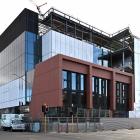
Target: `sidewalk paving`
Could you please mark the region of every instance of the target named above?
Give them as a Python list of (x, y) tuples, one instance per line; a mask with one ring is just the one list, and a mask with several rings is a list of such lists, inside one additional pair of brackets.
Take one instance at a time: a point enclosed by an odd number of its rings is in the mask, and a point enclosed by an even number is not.
[(81, 133), (46, 133), (48, 134), (41, 133), (37, 133), (19, 132), (10, 132), (0, 131), (0, 140), (17, 140), (15, 139), (24, 140), (139, 140), (140, 138), (140, 129), (135, 129), (133, 130), (126, 130), (108, 131), (97, 132)]

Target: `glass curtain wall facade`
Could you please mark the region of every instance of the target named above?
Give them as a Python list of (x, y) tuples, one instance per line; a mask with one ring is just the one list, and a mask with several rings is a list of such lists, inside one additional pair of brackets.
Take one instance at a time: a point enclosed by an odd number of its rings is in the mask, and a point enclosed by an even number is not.
[(42, 37), (42, 61), (44, 61), (51, 57), (52, 57), (58, 54), (61, 54), (76, 58), (82, 60), (97, 64), (102, 65), (108, 67), (108, 61), (106, 60), (99, 60), (99, 56), (100, 57), (107, 54), (109, 51), (109, 50), (95, 44), (90, 43), (83, 41), (77, 39), (61, 33), (51, 30), (48, 32), (43, 36)]
[(25, 92), (25, 96), (26, 94), (25, 99), (26, 103), (29, 103), (31, 100), (32, 91), (33, 77), (34, 72), (33, 69), (34, 69), (37, 62), (38, 62), (38, 58), (39, 59), (36, 51), (37, 51), (36, 47), (37, 47), (35, 43), (37, 39), (37, 35), (33, 33), (29, 32), (25, 32), (25, 90), (26, 88)]
[(28, 82), (27, 81), (27, 72), (32, 69), (34, 68), (34, 42), (36, 39), (36, 35), (32, 33), (26, 32), (24, 32), (19, 36), (10, 44), (0, 53), (0, 100), (0, 109), (5, 108), (19, 106), (19, 102), (23, 102), (22, 103), (24, 106), (28, 100), (28, 96), (32, 95), (31, 94), (31, 90), (28, 90), (31, 88)]
[(61, 54), (69, 56), (83, 60), (90, 62), (93, 62), (93, 45), (90, 44), (83, 41), (77, 40), (79, 39), (73, 38), (71, 37), (55, 31), (51, 30), (43, 36), (42, 37), (42, 59), (43, 61), (58, 54)]

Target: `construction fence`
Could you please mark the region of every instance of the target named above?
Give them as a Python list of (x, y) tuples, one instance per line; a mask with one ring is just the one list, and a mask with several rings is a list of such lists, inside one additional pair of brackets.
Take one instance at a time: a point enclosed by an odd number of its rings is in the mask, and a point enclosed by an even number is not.
[(86, 132), (90, 132), (103, 131), (110, 130), (114, 131), (120, 129), (140, 129), (140, 119), (138, 118), (102, 118), (94, 117), (96, 118), (91, 118), (85, 117), (87, 118), (81, 117), (45, 117), (47, 118), (42, 118), (41, 121), (38, 121), (30, 122), (28, 126), (28, 129), (33, 132), (45, 132), (43, 133), (53, 132), (62, 133), (60, 132), (71, 133)]
[(32, 130), (34, 131), (38, 130), (46, 133), (49, 132), (59, 132), (57, 133), (63, 132), (67, 133), (71, 132), (75, 133), (80, 132), (93, 132), (99, 130), (101, 128), (100, 124), (101, 126), (100, 119), (98, 118), (92, 118), (76, 117), (45, 117), (44, 119), (43, 117), (41, 121), (32, 122)]

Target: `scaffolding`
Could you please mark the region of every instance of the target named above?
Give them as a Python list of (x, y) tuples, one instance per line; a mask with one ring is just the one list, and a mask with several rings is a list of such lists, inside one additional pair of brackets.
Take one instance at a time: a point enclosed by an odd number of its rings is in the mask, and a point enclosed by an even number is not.
[[(122, 70), (122, 68), (124, 72), (125, 64), (125, 54), (130, 55), (131, 58), (132, 56), (132, 62), (133, 60), (133, 35), (132, 35), (130, 30), (129, 27), (125, 28), (124, 29), (112, 34), (109, 34), (105, 32), (104, 31), (90, 25), (74, 17), (64, 13), (54, 8), (50, 8), (43, 16), (44, 16), (44, 18), (40, 18), (39, 21), (39, 36), (41, 36), (45, 34), (50, 30), (53, 30), (64, 34), (83, 41), (87, 42), (91, 44), (97, 44), (97, 46), (106, 48), (111, 51), (110, 52), (108, 57), (111, 64), (110, 65), (112, 68), (113, 66), (113, 57), (119, 52), (122, 57), (122, 64), (120, 70)], [(107, 59), (107, 57), (102, 57), (102, 60), (103, 58)], [(126, 52), (126, 49), (125, 48), (129, 48)], [(101, 58), (101, 57), (99, 58), (100, 60)]]

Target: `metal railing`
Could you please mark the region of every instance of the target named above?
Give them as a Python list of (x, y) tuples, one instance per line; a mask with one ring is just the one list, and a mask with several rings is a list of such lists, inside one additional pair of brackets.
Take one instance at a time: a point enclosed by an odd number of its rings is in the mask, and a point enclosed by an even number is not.
[(111, 112), (110, 110), (100, 109), (102, 108), (96, 109), (89, 109), (76, 107), (70, 108), (72, 107), (63, 107), (59, 108), (53, 107), (49, 107), (49, 109), (47, 113), (47, 117), (71, 117), (71, 111), (73, 115), (73, 116), (78, 117), (86, 117), (84, 118), (89, 117), (93, 118), (96, 117), (109, 117), (111, 116)]
[(47, 117), (37, 121), (32, 121), (26, 122), (26, 131), (36, 132), (40, 132), (47, 133), (51, 132), (62, 133), (60, 132), (68, 133), (72, 133), (93, 132), (110, 130), (114, 131), (120, 129), (140, 129), (140, 119), (138, 118), (110, 118), (88, 117)]
[[(46, 120), (47, 121), (43, 120), (42, 119), (41, 126), (41, 130), (45, 132), (45, 133), (48, 132), (59, 132), (57, 133), (63, 132), (67, 133), (72, 132), (72, 133), (77, 132), (93, 132), (99, 130), (101, 130), (101, 127), (100, 118), (97, 117), (95, 118), (76, 117), (47, 117)], [(45, 123), (46, 121), (46, 125)]]
[(53, 8), (51, 8), (43, 15), (46, 17), (52, 12), (53, 12), (62, 16), (77, 23), (82, 25), (90, 29), (100, 33), (106, 36), (110, 37), (112, 35), (108, 33), (95, 27), (88, 24), (87, 23), (80, 20), (68, 14), (66, 14), (63, 12), (57, 9), (52, 7)]

